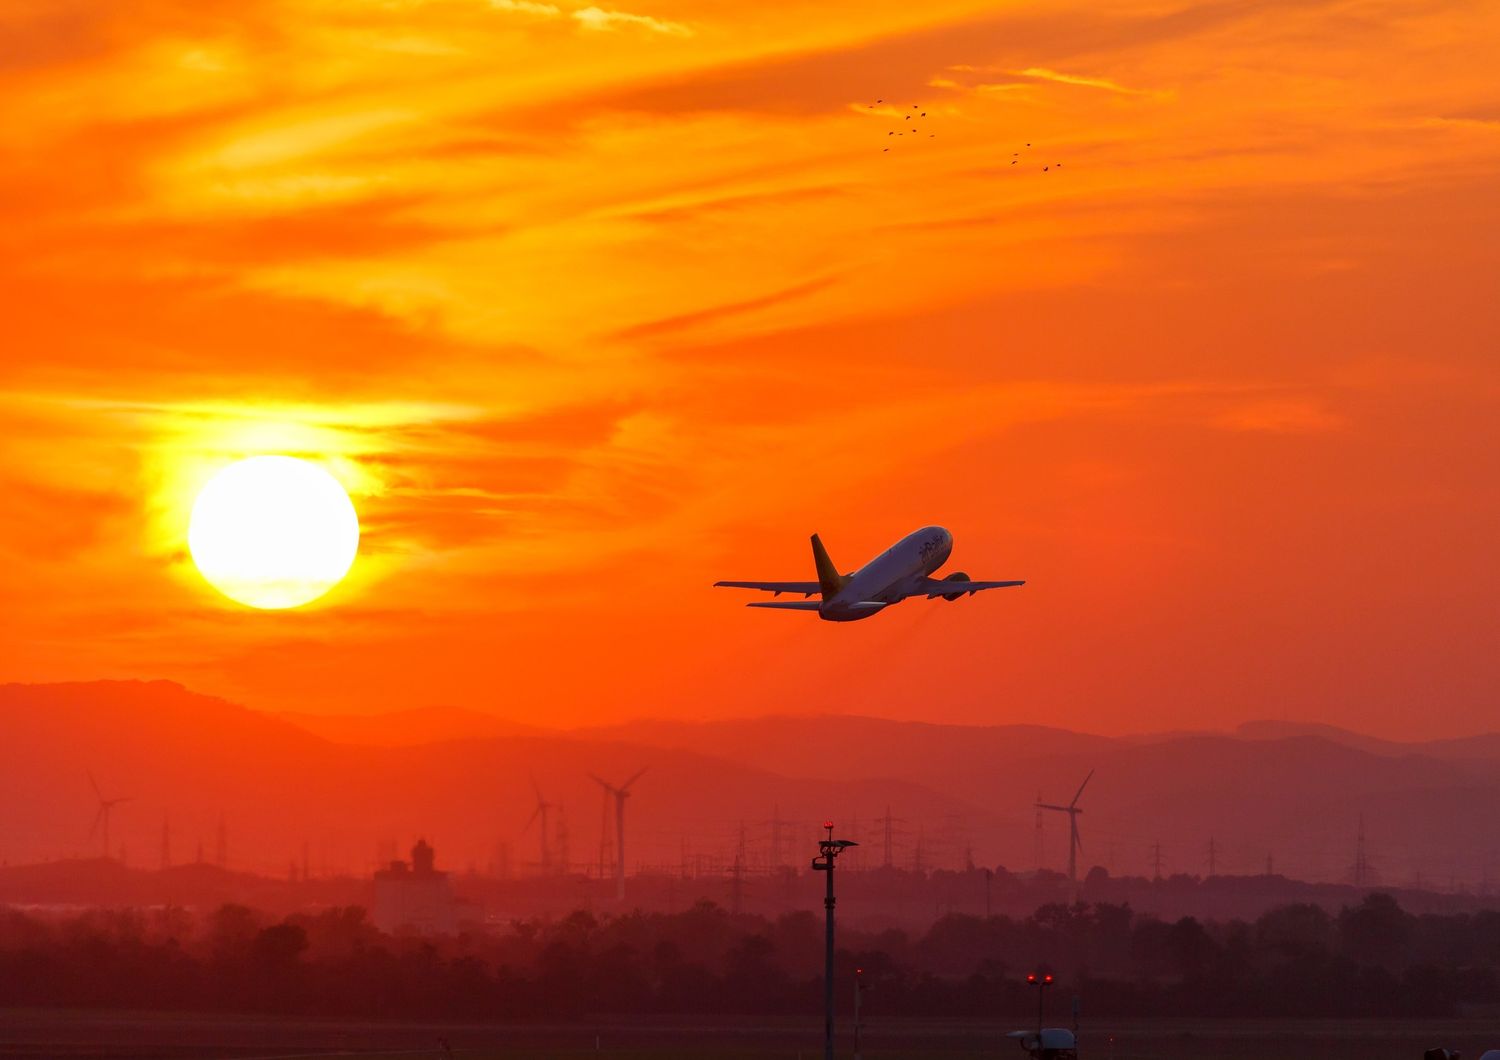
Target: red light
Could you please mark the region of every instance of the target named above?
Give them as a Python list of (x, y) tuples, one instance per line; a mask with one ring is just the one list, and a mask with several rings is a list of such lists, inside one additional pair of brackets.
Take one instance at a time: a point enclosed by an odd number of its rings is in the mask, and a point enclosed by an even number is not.
[(856, 968), (856, 974), (858, 975), (862, 975), (863, 973), (863, 969), (861, 968)]
[(834, 827), (834, 823), (831, 821), (825, 821), (823, 827), (830, 830)]
[(1027, 974), (1027, 982), (1034, 985), (1037, 981), (1037, 976), (1034, 974)]
[(1051, 974), (1047, 974), (1044, 978), (1044, 983), (1051, 984), (1053, 981), (1053, 977)]

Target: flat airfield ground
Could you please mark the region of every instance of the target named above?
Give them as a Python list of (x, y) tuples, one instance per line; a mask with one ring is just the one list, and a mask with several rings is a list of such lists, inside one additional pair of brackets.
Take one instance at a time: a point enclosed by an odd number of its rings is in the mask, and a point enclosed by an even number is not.
[[(254, 1060), (292, 1060), (336, 1056), (377, 1056), (469, 1060), (821, 1060), (821, 1026), (799, 1021), (775, 1024), (737, 1019), (608, 1021), (573, 1025), (498, 1025), (293, 1019), (254, 1016), (58, 1010), (0, 1010), (0, 1060)], [(1462, 1050), (1465, 1060), (1475, 1060), (1488, 1048), (1500, 1048), (1500, 1021), (1317, 1021), (1313, 1020), (1105, 1020), (1081, 1029), (1080, 1056), (1085, 1060), (1248, 1060), (1307, 1057), (1322, 1060), (1419, 1060), (1425, 1049), (1439, 1045)], [(866, 1027), (860, 1055), (867, 1060), (957, 1060), (964, 1058), (1022, 1058), (1022, 1052), (1003, 1036), (1015, 1023), (967, 1021), (907, 1021)], [(853, 1057), (852, 1039), (846, 1026), (840, 1034), (838, 1056)]]

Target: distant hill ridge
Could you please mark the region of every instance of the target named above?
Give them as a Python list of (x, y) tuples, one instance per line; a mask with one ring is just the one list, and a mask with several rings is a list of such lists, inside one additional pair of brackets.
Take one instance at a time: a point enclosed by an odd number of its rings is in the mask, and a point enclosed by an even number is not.
[(992, 827), (987, 811), (904, 779), (873, 783), (782, 775), (766, 765), (711, 757), (691, 750), (642, 746), (624, 740), (506, 726), (511, 734), (392, 746), (332, 741), (278, 718), (166, 682), (112, 682), (0, 686), (0, 714), (10, 738), (0, 743), (0, 856), (12, 861), (101, 854), (102, 835), (89, 832), (98, 808), (88, 775), (92, 773), (107, 798), (128, 798), (112, 812), (111, 855), (156, 861), (164, 829), (179, 860), (189, 860), (202, 845), (214, 859), (221, 821), (227, 834), (229, 867), (281, 873), (306, 842), (323, 860), (364, 870), (385, 843), (404, 849), (420, 834), (433, 840), (445, 864), (488, 866), (504, 842), (516, 871), (528, 872), (540, 858), (539, 828), (525, 828), (535, 806), (534, 782), (552, 805), (551, 829), (566, 819), (571, 827), (574, 865), (598, 858), (601, 792), (589, 774), (621, 779), (648, 765), (631, 798), (632, 864), (678, 862), (685, 838), (701, 849), (711, 827), (715, 846), (727, 821), (764, 819), (779, 804), (788, 821), (809, 829), (833, 808), (877, 806), (889, 798), (935, 819), (965, 813)]
[(462, 707), (434, 705), (377, 713), (324, 715), (294, 712), (277, 712), (271, 716), (331, 741), (376, 746), (400, 746), (445, 740), (524, 736), (559, 735), (560, 731), (510, 720), (497, 715)]
[(1111, 746), (1139, 745), (1206, 737), (1231, 737), (1252, 742), (1312, 738), (1385, 756), (1419, 754), (1439, 758), (1500, 759), (1500, 732), (1437, 740), (1404, 742), (1377, 737), (1329, 724), (1275, 719), (1246, 720), (1231, 731), (1179, 730), (1107, 736), (1030, 723), (974, 724), (897, 719), (859, 714), (766, 715), (707, 720), (644, 717), (617, 723), (560, 728), (538, 725), (467, 707), (435, 705), (372, 713), (325, 715), (281, 711), (271, 715), (329, 740), (380, 746), (499, 736), (537, 735), (618, 739), (671, 746), (697, 745), (716, 739), (731, 742), (780, 730), (811, 740), (835, 738), (854, 731), (900, 733), (930, 740), (946, 737), (1009, 740), (1023, 743), (1029, 753), (1064, 753)]
[[(463, 708), (439, 707), (336, 719), (267, 714), (163, 681), (0, 686), (0, 715), (9, 739), (0, 744), (0, 853), (10, 860), (100, 854), (88, 832), (98, 808), (86, 776), (91, 770), (108, 797), (130, 797), (113, 812), (111, 844), (154, 863), (165, 825), (181, 861), (203, 843), (212, 851), (220, 819), (226, 823), (230, 868), (280, 872), (306, 843), (329, 863), (373, 864), (377, 846), (429, 836), (446, 864), (489, 866), (503, 842), (518, 872), (540, 859), (532, 777), (554, 810), (550, 827), (567, 822), (574, 864), (598, 860), (602, 793), (589, 774), (615, 780), (649, 767), (630, 799), (632, 866), (726, 857), (743, 820), (753, 861), (766, 859), (773, 816), (796, 836), (830, 815), (862, 842), (861, 858), (884, 857), (877, 817), (893, 815), (893, 861), (957, 865), (968, 849), (980, 864), (1034, 865), (1036, 800), (1066, 803), (1090, 769), (1096, 774), (1083, 798), (1084, 861), (1140, 873), (1148, 846), (1162, 842), (1169, 872), (1202, 872), (1208, 839), (1219, 845), (1221, 872), (1251, 872), (1270, 855), (1285, 873), (1338, 882), (1352, 863), (1358, 821), (1365, 818), (1370, 862), (1385, 880), (1407, 883), (1414, 875), (1499, 878), (1500, 737), (1489, 735), (1404, 745), (1303, 722), (1252, 722), (1235, 732), (1109, 737), (1033, 725), (963, 726), (856, 716), (778, 716), (699, 722), (655, 719), (565, 731), (549, 730)], [(1044, 864), (1055, 868), (1065, 861), (1065, 822), (1050, 814), (1044, 820)]]

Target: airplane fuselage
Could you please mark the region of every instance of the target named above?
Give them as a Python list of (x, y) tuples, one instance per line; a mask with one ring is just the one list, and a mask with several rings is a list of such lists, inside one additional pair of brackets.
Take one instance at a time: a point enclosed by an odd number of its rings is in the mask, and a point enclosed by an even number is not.
[(870, 603), (893, 604), (916, 592), (916, 587), (946, 562), (952, 552), (953, 538), (949, 531), (940, 526), (927, 526), (909, 534), (853, 573), (843, 588), (830, 599), (825, 599), (819, 609), (819, 617), (827, 621), (855, 621), (879, 613), (885, 607), (871, 607)]

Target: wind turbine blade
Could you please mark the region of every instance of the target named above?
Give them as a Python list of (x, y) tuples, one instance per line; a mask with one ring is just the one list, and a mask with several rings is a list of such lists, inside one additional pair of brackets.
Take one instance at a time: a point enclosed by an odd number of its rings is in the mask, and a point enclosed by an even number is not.
[(89, 781), (93, 790), (100, 802), (105, 801), (95, 779), (90, 771), (87, 771)]
[(1038, 808), (1063, 812), (1071, 812), (1074, 807), (1068, 806), (1060, 806), (1052, 804), (1044, 804), (1039, 802), (1034, 805)]
[(629, 789), (631, 785), (643, 775), (649, 768), (649, 766), (642, 768), (633, 775), (620, 786), (619, 790), (623, 792)]
[(1072, 833), (1072, 839), (1075, 847), (1079, 853), (1082, 853), (1083, 847), (1081, 838), (1081, 834), (1075, 827)]
[(1083, 781), (1069, 806), (1076, 806), (1078, 799), (1094, 774), (1094, 770), (1091, 769), (1089, 773)]
[(542, 811), (542, 806), (539, 804), (530, 817), (523, 828), (523, 834), (525, 834), (536, 820)]
[(89, 839), (92, 839), (97, 832), (101, 820), (107, 812), (106, 806), (101, 804), (93, 821), (89, 834)]
[(591, 772), (586, 774), (597, 783), (601, 785), (607, 792), (613, 792), (617, 790), (614, 786)]

